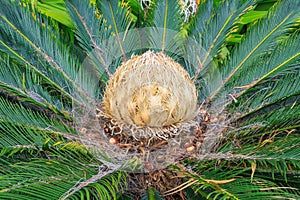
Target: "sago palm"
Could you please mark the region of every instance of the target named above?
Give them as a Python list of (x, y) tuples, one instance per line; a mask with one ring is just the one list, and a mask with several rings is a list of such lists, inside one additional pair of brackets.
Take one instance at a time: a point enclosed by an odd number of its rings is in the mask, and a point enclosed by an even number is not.
[(115, 1), (103, 0), (90, 3), (85, 0), (66, 0), (64, 6), (69, 14), (68, 27), (38, 11), (31, 1), (1, 0), (0, 17), (0, 199), (201, 199), (299, 199), (300, 195), (300, 73), (299, 69), (300, 51), (299, 23), (300, 17), (300, 2), (292, 0), (276, 1), (266, 13), (249, 22), (249, 16), (255, 13), (259, 0), (229, 0), (217, 3), (211, 0), (203, 1), (145, 1)]

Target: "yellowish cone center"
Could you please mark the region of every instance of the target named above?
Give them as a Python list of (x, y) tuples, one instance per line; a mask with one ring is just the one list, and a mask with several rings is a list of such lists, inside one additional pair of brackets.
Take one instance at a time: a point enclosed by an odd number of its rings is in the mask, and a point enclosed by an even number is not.
[(195, 86), (188, 74), (177, 62), (162, 53), (154, 53), (149, 51), (141, 55), (132, 57), (121, 65), (109, 81), (105, 92), (104, 101), (105, 114), (121, 124), (134, 125), (140, 127), (163, 127), (187, 121), (192, 119), (196, 116), (197, 98), (197, 94)]

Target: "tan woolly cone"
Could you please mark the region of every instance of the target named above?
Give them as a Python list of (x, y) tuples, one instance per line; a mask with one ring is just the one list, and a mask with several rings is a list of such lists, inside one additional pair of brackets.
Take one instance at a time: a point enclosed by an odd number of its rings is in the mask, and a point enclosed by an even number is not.
[(197, 92), (194, 84), (185, 70), (176, 62), (169, 57), (162, 53), (156, 53), (150, 51), (138, 56), (133, 56), (119, 67), (109, 81), (105, 92), (104, 101), (105, 115), (119, 123), (125, 125), (131, 125), (139, 127), (156, 127), (160, 128), (191, 120), (195, 117), (197, 104)]

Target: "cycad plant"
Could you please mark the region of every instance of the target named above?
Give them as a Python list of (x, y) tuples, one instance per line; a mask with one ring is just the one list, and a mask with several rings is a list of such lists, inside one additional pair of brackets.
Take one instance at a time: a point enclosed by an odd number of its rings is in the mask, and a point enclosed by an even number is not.
[[(262, 15), (256, 10), (261, 2), (253, 0), (197, 1), (140, 1), (132, 0), (122, 1), (104, 0), (91, 2), (86, 0), (66, 0), (64, 5), (70, 17), (69, 28), (54, 19), (39, 12), (31, 1), (1, 0), (0, 19), (0, 199), (250, 199), (300, 199), (300, 186), (300, 73), (299, 69), (300, 49), (299, 27), (300, 13), (300, 2), (292, 0), (277, 1)], [(250, 20), (252, 14), (257, 14)]]

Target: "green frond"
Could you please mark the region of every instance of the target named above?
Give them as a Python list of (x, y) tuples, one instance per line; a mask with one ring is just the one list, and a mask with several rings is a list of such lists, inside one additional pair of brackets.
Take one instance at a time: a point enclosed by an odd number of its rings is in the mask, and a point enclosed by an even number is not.
[[(252, 199), (265, 198), (269, 199), (284, 198), (288, 198), (295, 199), (299, 197), (299, 193), (296, 188), (285, 184), (285, 181), (280, 182), (276, 176), (276, 183), (268, 174), (262, 175), (259, 168), (264, 169), (270, 166), (270, 164), (260, 166), (257, 164), (256, 168), (250, 163), (258, 163), (259, 160), (250, 159), (251, 156), (244, 156), (245, 160), (241, 159), (242, 155), (239, 155), (230, 153), (228, 154), (217, 154), (213, 157), (207, 156), (206, 160), (199, 161), (193, 168), (192, 172), (186, 172), (190, 178), (184, 183), (189, 186), (200, 196), (207, 199), (220, 199), (224, 198), (235, 199)], [(215, 159), (219, 159), (216, 164)]]
[(32, 145), (38, 147), (42, 147), (45, 141), (45, 140), (50, 138), (50, 139), (53, 143), (55, 141), (51, 140), (51, 136), (54, 138), (57, 136), (61, 136), (61, 134), (56, 132), (38, 128), (26, 126), (24, 124), (7, 122), (3, 121), (0, 121), (0, 128), (1, 132), (5, 132), (7, 134), (1, 134), (0, 139), (1, 137), (1, 141), (0, 143), (1, 147), (10, 147)]
[(189, 35), (192, 37), (199, 40), (204, 33), (206, 28), (207, 23), (209, 23), (209, 19), (214, 15), (212, 15), (213, 7), (213, 2), (212, 0), (209, 0), (205, 1), (200, 4), (199, 5), (196, 15), (192, 18), (190, 22), (189, 21), (191, 28)]
[(290, 135), (286, 135), (277, 133), (271, 134), (273, 135), (262, 134), (259, 139), (255, 141), (255, 136), (249, 136), (245, 135), (245, 143), (242, 143), (237, 137), (232, 140), (236, 141), (240, 145), (236, 145), (233, 141), (232, 143), (228, 142), (225, 146), (220, 149), (220, 151), (226, 153), (230, 152), (231, 156), (228, 156), (228, 159), (243, 159), (243, 162), (247, 162), (248, 165), (254, 162), (256, 163), (256, 171), (269, 172), (275, 180), (274, 173), (280, 174), (287, 182), (287, 174), (292, 174), (299, 173), (300, 167), (299, 163), (300, 159), (299, 148), (299, 134), (295, 133), (294, 131), (290, 131)]
[(162, 1), (157, 1), (154, 3), (153, 27), (149, 30), (148, 34), (148, 38), (149, 46), (156, 50), (160, 50), (160, 51), (176, 55), (181, 53), (180, 48), (184, 40), (184, 36), (181, 32), (181, 27), (184, 21), (184, 17), (180, 12), (180, 6), (179, 1), (164, 0)]
[(55, 115), (59, 118), (66, 121), (71, 122), (72, 120), (70, 114), (65, 110), (61, 110), (56, 107), (52, 104), (45, 102), (40, 101), (40, 96), (33, 93), (34, 94), (31, 93), (27, 94), (21, 91), (17, 88), (11, 86), (5, 83), (0, 82), (0, 91), (2, 96), (4, 97), (12, 100), (12, 102), (18, 102), (22, 104), (25, 108), (31, 109), (38, 112), (42, 112), (46, 115), (48, 116)]
[[(294, 105), (289, 104), (291, 105), (285, 107), (285, 105), (280, 106), (280, 104), (275, 105), (277, 106), (272, 108), (263, 110), (260, 112), (254, 112), (252, 116), (245, 116), (243, 120), (240, 121), (240, 125), (242, 131), (243, 127), (248, 127), (246, 131), (258, 132), (260, 134), (267, 133), (271, 134), (272, 133), (278, 133), (295, 129), (298, 129), (300, 124), (299, 110), (300, 106), (299, 104), (296, 104), (296, 100), (295, 99)], [(254, 135), (253, 132), (252, 135)]]
[(195, 16), (190, 21), (188, 25), (190, 30), (188, 32), (188, 39), (185, 45), (187, 47), (185, 53), (188, 58), (188, 62), (184, 63), (187, 70), (193, 79), (199, 91), (199, 101), (204, 101), (210, 98), (211, 95), (216, 91), (219, 86), (223, 84), (222, 77), (220, 70), (223, 61), (218, 62), (219, 57), (225, 57), (229, 54), (228, 39), (232, 34), (234, 34), (238, 26), (238, 22), (244, 14), (254, 9), (255, 1), (247, 1), (244, 3), (237, 1), (222, 1), (217, 7), (213, 7), (213, 1), (208, 0), (201, 3)]
[(63, 103), (59, 101), (58, 95), (56, 96), (52, 94), (56, 91), (54, 88), (45, 87), (48, 85), (51, 86), (51, 82), (47, 83), (46, 80), (43, 80), (44, 76), (41, 76), (29, 67), (27, 68), (14, 61), (10, 56), (1, 55), (0, 60), (0, 79), (1, 91), (2, 95), (15, 99), (17, 95), (19, 100), (31, 104), (31, 108), (42, 110), (47, 109), (51, 110), (55, 112), (62, 112), (66, 109), (69, 109)]
[[(57, 97), (59, 93), (62, 99), (63, 98), (70, 103), (74, 100), (73, 95), (76, 94), (81, 94), (82, 98), (85, 96), (84, 93), (80, 87), (73, 83), (76, 78), (79, 63), (77, 59), (72, 57), (72, 52), (67, 44), (62, 43), (60, 39), (59, 31), (54, 24), (38, 14), (33, 13), (30, 9), (30, 6), (24, 7), (19, 5), (18, 2), (8, 1), (2, 5), (0, 12), (0, 19), (2, 23), (2, 28), (3, 32), (0, 39), (0, 50), (5, 53), (20, 63), (21, 66), (27, 66), (26, 68), (33, 71), (45, 82), (43, 86), (47, 87), (48, 93), (55, 93)], [(22, 70), (25, 71), (24, 67)]]
[(123, 5), (122, 6), (120, 1), (103, 0), (103, 1), (99, 2), (102, 4), (99, 6), (99, 10), (102, 16), (105, 20), (104, 22), (106, 27), (110, 29), (111, 33), (116, 34), (116, 38), (118, 41), (119, 47), (121, 51), (123, 56), (125, 56), (125, 52), (123, 52), (122, 39), (119, 34), (123, 32), (124, 32), (128, 31), (131, 26), (133, 25), (128, 12), (127, 8)]
[(300, 167), (300, 155), (298, 150), (299, 148), (299, 135), (295, 134), (295, 136), (291, 135), (292, 136), (287, 136), (282, 138), (278, 137), (262, 139), (259, 144), (255, 147), (256, 146), (248, 144), (243, 145), (243, 149), (238, 152), (245, 155), (252, 156), (257, 165), (257, 171), (262, 170), (263, 172), (267, 172), (271, 173), (274, 180), (275, 172), (281, 174), (287, 182), (287, 174), (299, 173)]
[[(246, 69), (242, 69), (238, 72), (233, 84), (239, 83), (240, 85), (236, 86), (236, 93), (240, 96), (245, 93), (249, 92), (248, 96), (251, 92), (253, 96), (252, 105), (253, 108), (256, 101), (255, 98), (258, 95), (253, 95), (253, 91), (256, 85), (262, 85), (257, 87), (261, 90), (264, 85), (264, 81), (268, 79), (269, 84), (264, 88), (262, 92), (259, 92), (262, 98), (261, 101), (264, 105), (266, 101), (266, 96), (269, 102), (273, 102), (280, 99), (284, 97), (287, 98), (290, 96), (293, 96), (299, 92), (299, 86), (297, 77), (299, 77), (299, 67), (297, 63), (299, 59), (300, 55), (300, 51), (299, 38), (298, 34), (294, 34), (287, 39), (281, 42), (276, 46), (272, 52), (259, 58), (252, 63), (250, 67)], [(245, 78), (241, 79), (244, 73), (248, 75)]]
[(101, 30), (101, 21), (97, 18), (96, 13), (95, 7), (92, 5), (87, 1), (67, 1), (66, 4), (67, 7), (71, 18), (75, 26), (76, 35), (80, 45), (86, 52), (87, 53), (92, 50), (96, 45), (97, 47), (96, 41), (100, 40), (99, 36), (99, 32), (97, 31)]
[[(194, 75), (194, 79), (197, 79), (200, 74), (201, 76), (201, 70), (204, 66), (208, 66), (212, 59), (216, 56), (222, 45), (225, 45), (227, 36), (234, 27), (239, 17), (253, 8), (255, 1), (248, 1), (244, 4), (240, 4), (237, 0), (231, 1), (225, 1), (216, 8), (214, 10), (212, 6), (212, 1), (208, 0), (208, 1), (202, 4), (199, 9), (197, 14), (192, 22), (192, 29), (190, 33), (190, 37), (194, 38), (198, 41), (202, 48), (202, 52), (197, 52), (199, 58), (199, 62)], [(210, 15), (208, 14), (213, 13)]]
[(45, 116), (47, 115), (37, 112), (38, 111), (35, 112), (27, 108), (28, 109), (25, 108), (21, 105), (17, 103), (13, 103), (7, 100), (2, 97), (0, 97), (0, 108), (1, 106), (0, 115), (0, 119), (1, 121), (13, 123), (22, 125), (26, 126), (37, 127), (43, 129), (51, 130), (55, 131), (64, 132), (73, 132), (72, 128), (66, 127), (68, 126), (61, 121), (56, 121), (59, 119), (51, 119), (50, 116)]
[(99, 90), (96, 89), (99, 88), (99, 80), (106, 82), (110, 73), (109, 64), (110, 66), (111, 62), (105, 55), (107, 51), (105, 41), (110, 35), (107, 30), (103, 23), (103, 20), (99, 19), (101, 14), (97, 14), (97, 11), (94, 5), (90, 4), (89, 1), (66, 1), (68, 11), (73, 22), (76, 28), (75, 33), (80, 46), (84, 50), (87, 57), (83, 62), (79, 70), (76, 82), (92, 97), (95, 98), (99, 98)]
[[(156, 2), (153, 23), (155, 27), (165, 29), (169, 29), (177, 31), (180, 31), (181, 26), (183, 22), (183, 17), (181, 13), (180, 15), (180, 6), (179, 1), (175, 1), (165, 0), (163, 1), (158, 1)], [(166, 36), (165, 33), (162, 37), (164, 41)], [(162, 44), (163, 48), (164, 44)]]
[(1, 161), (1, 168), (4, 169), (1, 177), (0, 190), (0, 195), (1, 199), (70, 199), (83, 199), (82, 195), (91, 197), (92, 198), (109, 199), (116, 198), (116, 193), (122, 185), (126, 177), (122, 172), (106, 172), (104, 168), (93, 167), (92, 163), (82, 163), (74, 159), (69, 161), (65, 160), (50, 159), (33, 159), (30, 161), (11, 164)]
[(248, 178), (243, 178), (245, 179), (239, 179), (235, 181), (237, 182), (225, 184), (224, 186), (224, 190), (225, 190), (232, 194), (235, 194), (236, 199), (254, 199), (252, 200), (261, 199), (295, 199), (299, 197), (297, 194), (293, 194), (291, 191), (295, 190), (295, 188), (289, 187), (283, 187), (273, 182), (258, 178), (253, 179), (251, 184)]
[[(16, 63), (13, 64), (13, 63), (9, 61), (12, 60), (12, 57), (10, 58), (6, 56), (0, 59), (4, 62), (1, 63), (1, 70), (3, 81), (8, 81), (8, 83), (12, 83), (20, 89), (25, 89), (26, 91), (26, 86), (22, 84), (21, 80), (25, 80), (25, 74), (24, 70), (25, 70), (29, 73), (36, 74), (35, 78), (33, 82), (37, 83), (38, 80), (42, 80), (47, 84), (52, 85), (52, 91), (55, 91), (59, 93), (64, 94), (69, 97), (69, 94), (62, 90), (61, 87), (52, 80), (51, 80), (37, 68), (29, 63), (19, 54), (18, 54), (13, 50), (7, 46), (4, 47), (8, 47), (10, 51), (8, 54), (9, 56), (9, 53), (12, 53), (12, 56), (17, 56), (14, 58), (22, 60), (20, 66)], [(11, 64), (13, 68), (14, 67), (18, 68), (22, 68), (22, 70), (16, 69), (8, 69), (8, 66)], [(24, 66), (28, 65), (27, 70)], [(42, 89), (43, 92), (46, 89)], [(3, 50), (6, 51), (6, 49)], [(31, 80), (31, 78), (28, 79)], [(6, 54), (1, 54), (4, 55)]]
[[(300, 84), (299, 79), (299, 73), (287, 73), (287, 74), (268, 79), (268, 84), (263, 83), (251, 89), (247, 95), (247, 93), (243, 95), (239, 98), (239, 102), (236, 106), (232, 111), (243, 113), (242, 116), (238, 117), (235, 121), (241, 121), (246, 118), (257, 113), (261, 113), (267, 110), (277, 109), (279, 105), (283, 105), (287, 107), (292, 107), (297, 104), (297, 99), (299, 95), (300, 90), (299, 85)], [(251, 98), (251, 101), (247, 100)]]
[[(97, 8), (85, 1), (72, 0), (67, 2), (67, 6), (73, 21), (76, 27), (76, 33), (78, 41), (87, 54), (86, 63), (89, 65), (82, 68), (83, 74), (90, 73), (85, 71), (91, 71), (94, 76), (96, 71), (96, 78), (91, 77), (92, 80), (98, 79), (102, 79), (103, 83), (107, 81), (108, 77), (116, 68), (122, 60), (127, 59), (127, 54), (137, 49), (139, 49), (140, 45), (136, 39), (137, 35), (128, 30), (134, 25), (129, 16), (128, 10), (116, 1), (101, 1), (101, 5)], [(84, 86), (84, 83), (80, 84)]]
[(160, 192), (156, 191), (153, 187), (150, 187), (147, 192), (147, 193), (142, 196), (141, 199), (142, 200), (163, 200), (163, 197), (158, 193)]
[[(263, 83), (262, 85), (256, 87), (248, 94), (241, 97), (237, 107), (232, 109), (232, 124), (235, 124), (240, 135), (242, 136), (246, 133), (254, 137), (258, 134), (272, 135), (274, 133), (288, 132), (299, 128), (300, 124), (299, 111), (299, 101), (298, 103), (300, 89), (299, 86), (299, 72), (295, 73), (291, 73), (269, 79), (268, 84)], [(246, 141), (246, 138), (242, 139)]]
[[(300, 183), (297, 179), (293, 179), (300, 172), (299, 135), (298, 129), (300, 120), (292, 118), (288, 119), (283, 119), (280, 115), (281, 112), (277, 112), (275, 116), (262, 116), (259, 121), (253, 122), (249, 122), (247, 126), (238, 129), (226, 138), (222, 143), (219, 150), (220, 154), (215, 156), (220, 159), (224, 159), (228, 161), (229, 165), (237, 169), (243, 170), (251, 170), (251, 172), (247, 172), (251, 178), (251, 179), (256, 176), (267, 180), (274, 181), (278, 184), (289, 186), (297, 187)], [(294, 113), (293, 116), (300, 115)], [(272, 118), (270, 121), (268, 117)]]
[[(229, 60), (223, 68), (222, 67), (223, 81), (224, 83), (218, 87), (212, 95), (213, 98), (218, 92), (219, 93), (224, 86), (227, 86), (227, 83), (236, 78), (239, 71), (247, 68), (254, 62), (257, 57), (267, 52), (280, 38), (284, 33), (290, 29), (287, 28), (293, 24), (299, 16), (298, 11), (300, 5), (292, 1), (282, 1), (280, 4), (276, 5), (275, 9), (271, 10), (266, 18), (263, 19), (253, 26), (252, 26), (250, 31), (244, 38), (241, 42), (233, 51)], [(230, 87), (225, 90), (229, 91), (233, 86)]]
[(104, 165), (97, 158), (90, 154), (87, 148), (75, 142), (69, 143), (61, 142), (51, 143), (46, 140), (42, 147), (38, 149), (32, 149), (28, 146), (23, 146), (19, 145), (8, 149), (7, 147), (1, 148), (1, 157), (0, 162), (1, 170), (0, 175), (1, 179), (0, 186), (0, 195), (1, 199), (55, 199), (65, 199), (69, 198), (82, 199), (82, 194), (87, 195), (91, 198), (111, 199), (116, 197), (116, 193), (122, 189), (127, 177), (124, 172), (109, 169)]

